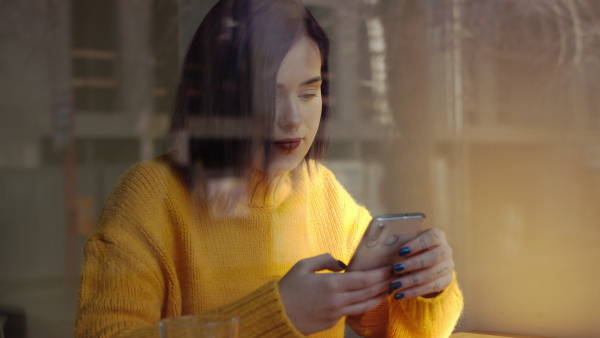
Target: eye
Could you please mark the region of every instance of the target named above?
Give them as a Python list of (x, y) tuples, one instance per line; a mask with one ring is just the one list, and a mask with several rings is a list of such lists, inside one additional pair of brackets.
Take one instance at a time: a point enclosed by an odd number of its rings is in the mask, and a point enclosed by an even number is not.
[(314, 94), (304, 94), (300, 95), (301, 98), (306, 99), (310, 99), (316, 97), (317, 95), (313, 93)]
[(299, 94), (298, 97), (304, 101), (309, 101), (318, 96), (318, 91), (316, 90), (307, 90), (309, 91), (304, 91)]

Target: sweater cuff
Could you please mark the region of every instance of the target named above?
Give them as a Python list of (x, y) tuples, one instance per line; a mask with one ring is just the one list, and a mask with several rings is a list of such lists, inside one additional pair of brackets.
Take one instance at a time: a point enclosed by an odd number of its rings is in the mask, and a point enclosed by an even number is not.
[(419, 297), (402, 301), (391, 301), (392, 306), (391, 313), (404, 313), (409, 320), (416, 326), (421, 326), (421, 331), (433, 333), (422, 336), (428, 336), (436, 337), (449, 336), (456, 324), (462, 312), (463, 306), (463, 298), (462, 293), (458, 285), (455, 273), (453, 271), (453, 278), (451, 284), (436, 296), (431, 298)]
[(460, 289), (459, 289), (455, 272), (453, 272), (453, 276), (451, 284), (447, 286), (444, 290), (434, 297), (428, 298), (420, 296), (404, 302), (392, 302), (395, 303), (403, 304), (404, 312), (407, 313), (411, 318), (413, 314), (417, 317), (424, 315), (424, 312), (436, 311), (443, 305), (449, 305), (453, 308), (458, 305), (462, 306), (462, 294)]
[(267, 336), (306, 337), (299, 332), (288, 318), (282, 301), (279, 292), (278, 283), (275, 279), (274, 281), (269, 282), (253, 292), (238, 300), (208, 312), (210, 313), (229, 314), (240, 317), (240, 337), (260, 337)]
[[(306, 337), (298, 331), (286, 315), (284, 306), (279, 293), (277, 281), (271, 281), (246, 296), (226, 305), (208, 311), (202, 314), (223, 314), (232, 315), (240, 318), (239, 326), (240, 337)], [(159, 331), (158, 325), (142, 327), (130, 328), (118, 336), (131, 338), (136, 337), (159, 337)]]

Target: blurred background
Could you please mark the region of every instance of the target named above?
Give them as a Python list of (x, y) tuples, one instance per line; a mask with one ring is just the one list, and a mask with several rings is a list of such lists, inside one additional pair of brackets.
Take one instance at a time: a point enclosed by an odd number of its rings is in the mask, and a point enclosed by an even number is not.
[[(600, 94), (600, 2), (594, 0), (305, 0), (332, 39), (331, 65), (333, 122), (332, 141), (327, 164), (355, 198), (373, 213), (425, 212), (430, 225), (445, 230), (453, 247), (459, 280), (465, 296), (465, 311), (457, 331), (481, 330), (565, 338), (600, 336)], [(131, 164), (165, 152), (164, 141), (180, 60), (195, 29), (215, 0), (4, 0), (0, 2), (0, 320), (7, 337), (72, 337), (82, 247), (112, 186)]]

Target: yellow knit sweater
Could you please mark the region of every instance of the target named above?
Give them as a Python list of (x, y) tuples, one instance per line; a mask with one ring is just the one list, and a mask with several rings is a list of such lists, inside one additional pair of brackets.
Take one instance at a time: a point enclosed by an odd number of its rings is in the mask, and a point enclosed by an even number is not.
[[(109, 197), (100, 217), (97, 228), (86, 244), (75, 332), (77, 337), (140, 336), (158, 337), (158, 321), (162, 318), (204, 313), (224, 313), (240, 316), (240, 337), (259, 337), (302, 336), (288, 319), (279, 295), (277, 282), (298, 260), (327, 252), (347, 263), (370, 218), (369, 213), (357, 204), (325, 167), (312, 163), (280, 176), (269, 184), (257, 177), (251, 184), (250, 200), (234, 204), (226, 216), (214, 212), (202, 196), (191, 194), (180, 177), (164, 156), (133, 166), (121, 179)], [(446, 337), (451, 333), (462, 310), (462, 295), (454, 280), (452, 285), (435, 298), (421, 298), (397, 301), (390, 297), (378, 307), (364, 315), (347, 318), (347, 322), (361, 335), (376, 337)], [(344, 325), (341, 320), (335, 327), (313, 337), (343, 337)]]

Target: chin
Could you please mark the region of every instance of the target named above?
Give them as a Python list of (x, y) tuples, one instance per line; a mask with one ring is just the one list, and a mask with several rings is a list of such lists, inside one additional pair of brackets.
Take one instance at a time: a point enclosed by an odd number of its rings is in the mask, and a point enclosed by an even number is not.
[(288, 172), (295, 169), (300, 165), (303, 160), (305, 155), (300, 157), (301, 154), (293, 154), (289, 155), (283, 155), (289, 158), (284, 158), (277, 156), (270, 165), (270, 170), (274, 173), (283, 173)]

